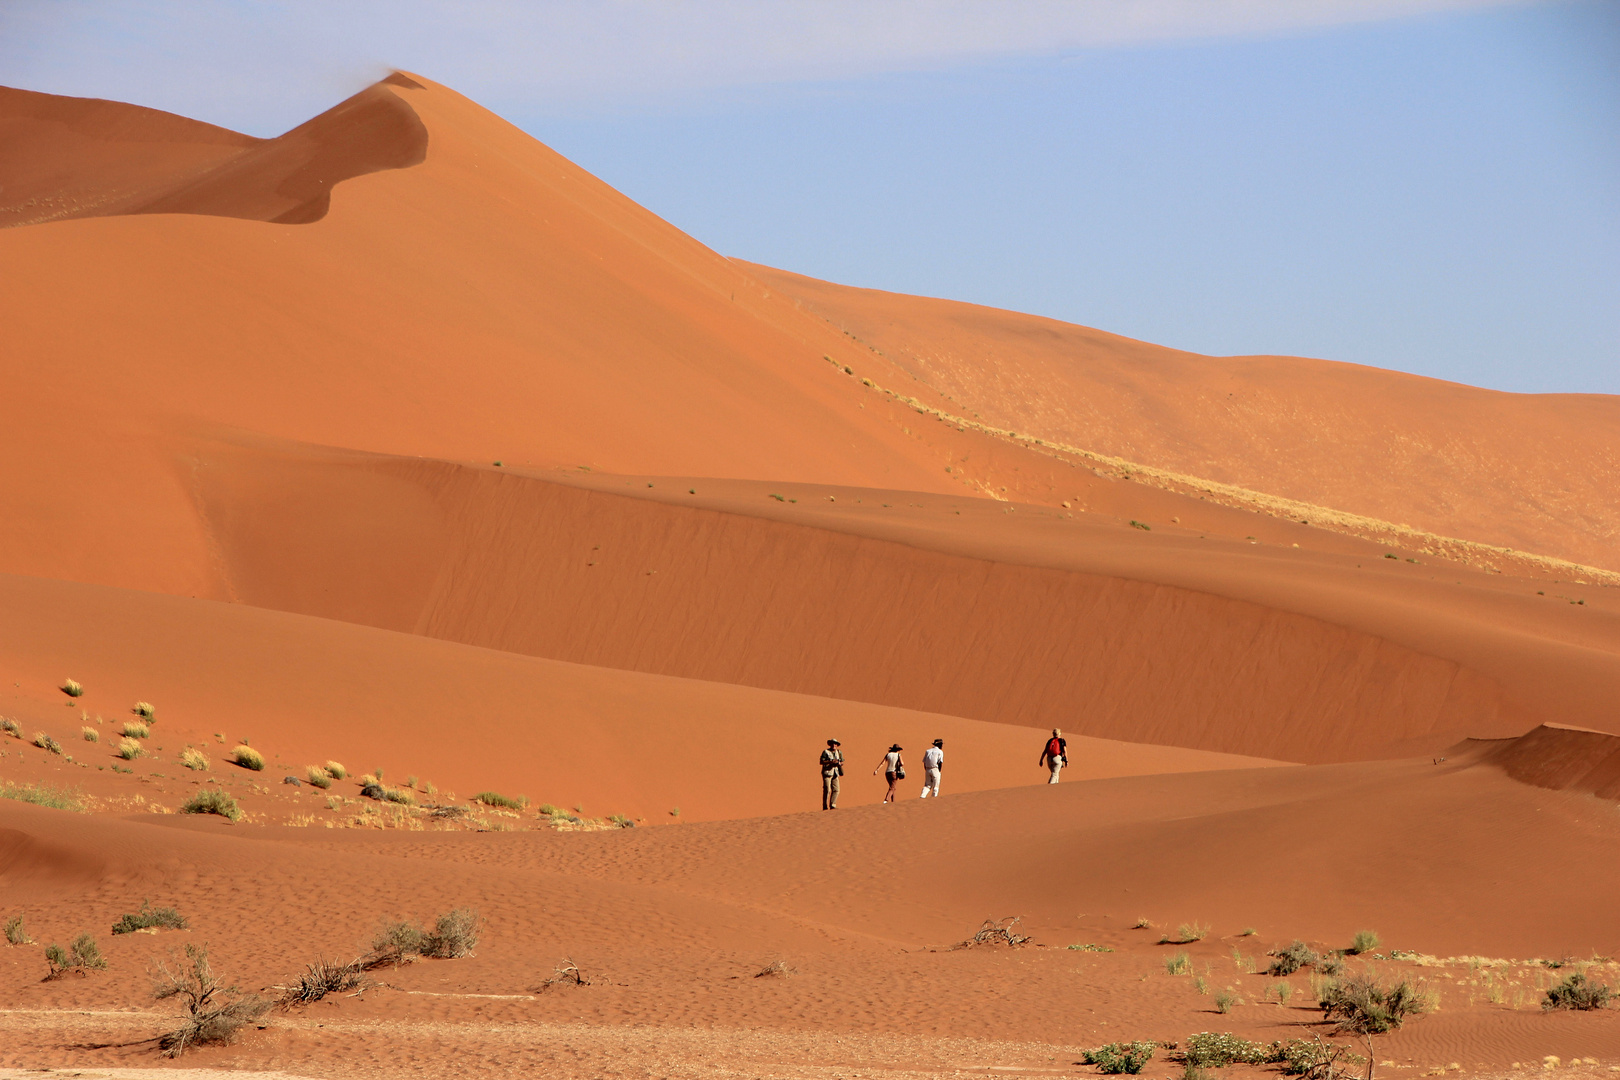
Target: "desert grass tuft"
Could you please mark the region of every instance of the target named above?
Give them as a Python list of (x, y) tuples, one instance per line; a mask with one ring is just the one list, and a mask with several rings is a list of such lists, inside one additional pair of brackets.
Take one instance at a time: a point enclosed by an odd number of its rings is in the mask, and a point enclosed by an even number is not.
[(60, 756), (63, 752), (59, 743), (50, 736), (43, 732), (36, 732), (33, 742), (35, 746)]
[(311, 765), (306, 767), (306, 778), (311, 785), (324, 790), (331, 788), (332, 779), (321, 766)]
[(84, 812), (86, 808), (78, 790), (64, 787), (59, 788), (37, 783), (27, 784), (18, 784), (11, 782), (0, 782), (0, 797), (55, 809)]
[(256, 750), (245, 744), (240, 744), (233, 748), (231, 761), (239, 766), (252, 771), (263, 771), (265, 764), (263, 756)]
[(1382, 941), (1376, 932), (1371, 930), (1363, 930), (1355, 933), (1352, 943), (1346, 952), (1351, 955), (1358, 955), (1374, 951)]
[(95, 727), (89, 726), (85, 726), (81, 728), (81, 734), (83, 739), (88, 742), (95, 743), (99, 743), (99, 732)]
[(270, 1007), (270, 1002), (256, 995), (242, 993), (235, 987), (224, 985), (212, 971), (206, 947), (187, 943), (183, 962), (176, 956), (174, 970), (160, 963), (153, 971), (153, 993), (158, 1000), (179, 999), (186, 1008), (185, 1020), (180, 1027), (159, 1037), (158, 1046), (165, 1057), (178, 1057), (193, 1046), (230, 1043), (240, 1029), (261, 1019)]
[(240, 820), (241, 812), (235, 800), (227, 793), (213, 789), (206, 789), (195, 794), (180, 807), (180, 812), (188, 814), (211, 814), (224, 817), (231, 822)]
[(1292, 995), (1293, 989), (1291, 983), (1283, 982), (1278, 985), (1276, 990), (1278, 997), (1279, 1003), (1286, 1006)]
[(338, 780), (342, 780), (348, 777), (348, 770), (340, 763), (336, 761), (328, 760), (324, 767), (328, 775), (333, 779)]
[(495, 792), (485, 791), (474, 795), (472, 800), (488, 806), (517, 811), (523, 810), (527, 805), (528, 801), (526, 797), (513, 798)]
[(1190, 972), (1190, 955), (1184, 950), (1180, 950), (1172, 956), (1167, 958), (1164, 962), (1167, 973), (1173, 975), (1181, 975)]
[(74, 679), (69, 678), (60, 686), (60, 690), (72, 698), (77, 698), (83, 695), (85, 691), (83, 686)]
[(210, 760), (201, 750), (193, 747), (188, 747), (179, 754), (179, 764), (193, 771), (208, 771), (210, 767)]
[(1221, 990), (1214, 995), (1214, 1004), (1217, 1011), (1222, 1014), (1227, 1014), (1237, 1001), (1236, 995), (1226, 990)]
[(131, 711), (143, 720), (149, 723), (155, 719), (155, 708), (150, 702), (139, 701), (134, 704)]
[(3, 932), (8, 945), (14, 946), (32, 943), (32, 939), (28, 934), (24, 925), (24, 917), (20, 913), (13, 916), (5, 922)]
[(66, 949), (54, 943), (46, 947), (45, 956), (48, 966), (47, 980), (59, 979), (71, 974), (83, 975), (90, 970), (102, 970), (108, 966), (93, 937), (87, 933), (81, 933)]
[(145, 739), (149, 737), (150, 731), (146, 724), (135, 721), (124, 721), (121, 726), (120, 734), (128, 738)]
[(134, 760), (144, 756), (145, 752), (143, 745), (136, 739), (125, 737), (120, 740), (118, 748), (118, 756), (125, 760)]
[(9, 718), (0, 718), (0, 732), (10, 736), (14, 738), (21, 739), (21, 728), (16, 720)]
[(113, 935), (124, 934), (146, 929), (160, 928), (182, 930), (187, 929), (189, 924), (185, 917), (172, 907), (151, 908), (148, 902), (143, 901), (141, 911), (134, 913), (125, 913), (112, 928)]

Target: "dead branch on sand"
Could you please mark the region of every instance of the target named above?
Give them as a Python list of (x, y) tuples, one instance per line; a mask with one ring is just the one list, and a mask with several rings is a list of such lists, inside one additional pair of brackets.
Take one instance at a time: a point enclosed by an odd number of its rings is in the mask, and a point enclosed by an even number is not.
[(999, 921), (987, 918), (979, 930), (969, 938), (952, 946), (952, 950), (989, 946), (1004, 945), (1015, 948), (1026, 945), (1032, 940), (1031, 936), (1017, 933), (1013, 929), (1021, 920), (1022, 916), (1006, 917)]

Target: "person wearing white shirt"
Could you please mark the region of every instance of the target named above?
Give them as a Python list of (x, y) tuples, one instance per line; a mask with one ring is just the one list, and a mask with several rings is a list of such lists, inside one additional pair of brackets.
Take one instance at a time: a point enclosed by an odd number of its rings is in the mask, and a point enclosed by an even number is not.
[(921, 797), (926, 798), (931, 794), (937, 799), (940, 794), (941, 771), (943, 766), (943, 739), (935, 739), (932, 745), (923, 754), (923, 766), (925, 771), (924, 782)]

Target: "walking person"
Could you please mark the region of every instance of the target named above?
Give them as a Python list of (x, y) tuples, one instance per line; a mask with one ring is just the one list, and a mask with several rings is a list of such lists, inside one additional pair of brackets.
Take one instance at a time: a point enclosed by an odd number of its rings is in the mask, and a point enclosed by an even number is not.
[(943, 739), (936, 738), (931, 746), (924, 752), (923, 763), (925, 774), (921, 798), (927, 798), (931, 794), (937, 799), (940, 793), (941, 772), (944, 758), (943, 747)]
[(880, 770), (884, 771), (888, 785), (888, 789), (883, 801), (884, 805), (897, 800), (896, 782), (905, 778), (904, 764), (902, 754), (902, 747), (898, 744), (893, 744), (873, 772), (874, 777)]
[(823, 782), (823, 810), (836, 809), (840, 790), (840, 779), (844, 771), (843, 759), (840, 740), (835, 739), (827, 739), (827, 748), (820, 754), (820, 765)]
[(1050, 768), (1049, 784), (1059, 784), (1060, 771), (1067, 765), (1066, 748), (1066, 741), (1062, 736), (1060, 729), (1054, 728), (1041, 756), (1039, 763)]

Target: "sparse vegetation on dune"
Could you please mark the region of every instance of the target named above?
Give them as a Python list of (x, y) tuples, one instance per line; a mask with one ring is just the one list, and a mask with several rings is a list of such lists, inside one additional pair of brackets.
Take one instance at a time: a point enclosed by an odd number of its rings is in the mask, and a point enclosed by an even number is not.
[(182, 930), (188, 928), (188, 920), (173, 907), (151, 908), (148, 902), (144, 901), (140, 911), (135, 913), (126, 913), (111, 927), (114, 935), (124, 934), (146, 929), (159, 928)]
[(192, 747), (188, 747), (179, 754), (179, 762), (182, 766), (194, 771), (208, 771), (210, 767), (210, 759), (199, 749)]
[(314, 765), (306, 766), (306, 777), (309, 784), (324, 790), (331, 788), (332, 779), (324, 768)]
[(1358, 955), (1374, 951), (1382, 941), (1376, 931), (1368, 930), (1363, 930), (1357, 932), (1353, 937), (1352, 943), (1346, 951), (1349, 955)]
[(148, 726), (144, 723), (133, 721), (124, 721), (121, 726), (120, 734), (126, 737), (136, 739), (145, 739), (149, 737), (150, 733)]
[(81, 734), (83, 739), (88, 742), (95, 743), (99, 742), (99, 732), (95, 727), (87, 726), (81, 727)]
[(1184, 949), (1167, 958), (1164, 962), (1167, 973), (1173, 975), (1181, 975), (1190, 972), (1190, 956)]
[(952, 946), (953, 949), (961, 949), (1004, 945), (1013, 948), (1021, 947), (1033, 940), (1031, 936), (1018, 933), (1014, 928), (1022, 919), (1021, 915), (997, 920), (987, 918), (978, 930), (971, 937)]
[(193, 1046), (230, 1043), (243, 1026), (256, 1022), (268, 1012), (271, 1002), (253, 994), (242, 994), (236, 987), (224, 985), (212, 972), (206, 945), (186, 944), (184, 959), (173, 957), (174, 969), (160, 963), (153, 969), (153, 993), (157, 1000), (179, 999), (187, 1010), (182, 1026), (159, 1037), (159, 1049), (167, 1057), (178, 1057)]
[(3, 932), (8, 945), (14, 946), (32, 943), (32, 938), (28, 935), (24, 923), (24, 918), (22, 914), (17, 914), (8, 919), (4, 925)]
[(526, 808), (528, 801), (525, 797), (512, 798), (495, 792), (485, 791), (474, 795), (472, 800), (488, 806), (516, 811), (520, 811)]
[(1320, 1004), (1325, 1019), (1334, 1023), (1336, 1033), (1360, 1035), (1366, 1043), (1368, 1054), (1368, 1080), (1372, 1080), (1375, 1058), (1372, 1035), (1386, 1033), (1402, 1026), (1406, 1020), (1432, 1010), (1432, 999), (1421, 987), (1404, 978), (1385, 986), (1370, 971), (1331, 982), (1323, 991)]
[(240, 744), (232, 749), (232, 762), (243, 768), (253, 771), (262, 771), (265, 766), (264, 758), (257, 750), (245, 744)]
[(539, 988), (542, 992), (554, 986), (590, 986), (593, 980), (570, 958), (566, 958), (554, 966), (553, 974), (542, 981)]
[(1290, 975), (1306, 967), (1312, 967), (1320, 962), (1322, 956), (1301, 941), (1296, 940), (1284, 949), (1274, 950), (1266, 954), (1274, 958), (1267, 972), (1274, 976), (1285, 976)]
[(181, 805), (179, 812), (189, 814), (211, 814), (223, 817), (232, 822), (239, 821), (241, 812), (234, 798), (222, 791), (210, 787), (198, 792)]
[(415, 956), (439, 959), (452, 959), (472, 956), (479, 939), (482, 921), (474, 908), (456, 908), (437, 917), (432, 931), (408, 920), (384, 921), (373, 936), (370, 955), (363, 960), (365, 968), (402, 963)]
[(33, 741), (34, 745), (53, 754), (59, 755), (63, 753), (61, 746), (54, 738), (43, 732), (36, 732)]
[(82, 812), (86, 809), (82, 797), (77, 790), (64, 787), (54, 787), (41, 783), (19, 784), (11, 782), (0, 782), (0, 797), (56, 809)]
[(0, 718), (0, 732), (10, 736), (14, 738), (21, 739), (21, 728), (17, 721), (11, 718)]
[(155, 708), (151, 703), (140, 701), (134, 704), (131, 711), (145, 721), (149, 723), (155, 720)]
[(143, 745), (136, 739), (126, 737), (120, 740), (118, 748), (118, 756), (125, 760), (134, 760), (143, 756), (145, 752)]
[(66, 949), (54, 943), (45, 948), (45, 957), (48, 966), (47, 981), (59, 979), (71, 974), (83, 975), (92, 970), (101, 970), (107, 968), (107, 962), (102, 956), (95, 940), (89, 933), (80, 933)]
[(66, 694), (71, 698), (77, 698), (83, 695), (85, 691), (83, 685), (73, 679), (69, 678), (64, 681), (59, 688), (62, 692)]
[(328, 760), (323, 768), (331, 778), (337, 780), (342, 780), (348, 777), (348, 770), (340, 763), (332, 760)]
[(1179, 925), (1174, 936), (1167, 934), (1160, 938), (1160, 944), (1187, 944), (1202, 940), (1208, 933), (1210, 928), (1207, 924), (1203, 924), (1195, 922), (1185, 922)]

